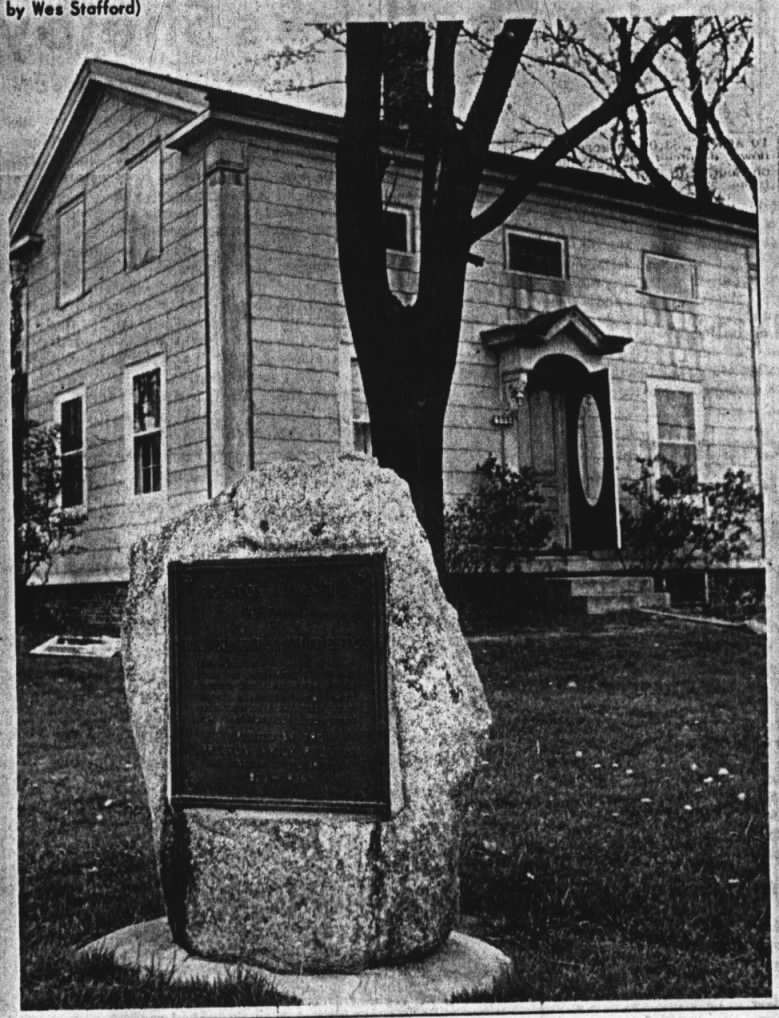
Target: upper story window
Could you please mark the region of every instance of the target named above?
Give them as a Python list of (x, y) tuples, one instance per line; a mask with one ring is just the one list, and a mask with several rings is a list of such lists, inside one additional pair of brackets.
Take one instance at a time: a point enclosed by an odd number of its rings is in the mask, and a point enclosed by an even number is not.
[(383, 231), (386, 250), (404, 253), (410, 253), (413, 249), (412, 216), (410, 210), (398, 207), (390, 206), (383, 210)]
[(146, 495), (162, 491), (165, 483), (164, 469), (165, 455), (165, 425), (164, 418), (165, 404), (163, 367), (160, 359), (129, 369), (128, 395), (130, 400), (132, 489), (135, 495)]
[(60, 486), (60, 506), (65, 509), (83, 507), (86, 503), (84, 400), (84, 393), (80, 392), (68, 394), (58, 397), (56, 415), (59, 428), (59, 444), (61, 481)]
[(126, 267), (130, 269), (137, 268), (158, 257), (161, 251), (161, 148), (157, 145), (152, 149), (128, 164), (126, 187), (125, 246)]
[(351, 358), (351, 401), (352, 413), (353, 447), (355, 451), (371, 454), (372, 450), (370, 422), (367, 403), (364, 391), (361, 374), (357, 358)]
[(697, 300), (697, 289), (696, 266), (693, 261), (647, 252), (643, 252), (643, 288), (645, 292), (659, 296), (688, 300)]
[(534, 275), (564, 279), (567, 274), (566, 243), (563, 237), (536, 234), (512, 229), (505, 229), (505, 264), (507, 269)]
[(59, 306), (69, 303), (84, 293), (84, 278), (85, 204), (84, 195), (80, 194), (57, 212), (57, 298)]
[(680, 466), (689, 467), (693, 474), (697, 475), (700, 467), (699, 446), (702, 428), (701, 395), (700, 387), (696, 384), (657, 379), (649, 380), (650, 410), (650, 429), (654, 453)]

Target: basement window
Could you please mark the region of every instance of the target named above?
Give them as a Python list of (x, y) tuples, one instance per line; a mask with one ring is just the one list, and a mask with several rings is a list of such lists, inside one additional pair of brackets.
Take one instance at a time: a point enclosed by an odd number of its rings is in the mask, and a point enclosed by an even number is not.
[(551, 235), (544, 235), (509, 229), (505, 229), (505, 264), (507, 269), (528, 274), (546, 277), (564, 279), (567, 274), (565, 238)]

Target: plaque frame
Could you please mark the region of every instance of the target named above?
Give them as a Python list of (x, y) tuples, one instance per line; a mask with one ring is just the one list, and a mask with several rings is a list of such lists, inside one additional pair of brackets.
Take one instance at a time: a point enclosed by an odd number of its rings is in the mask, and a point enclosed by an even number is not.
[[(268, 558), (222, 558), (168, 562), (169, 697), (169, 798), (173, 808), (212, 808), (232, 811), (236, 810), (329, 813), (346, 813), (387, 821), (391, 814), (389, 695), (387, 676), (388, 643), (386, 554), (382, 552), (331, 555), (309, 554)], [(268, 576), (283, 570), (309, 569), (318, 562), (339, 570), (358, 565), (369, 568), (371, 581), (372, 609), (370, 614), (372, 651), (371, 672), (374, 717), (380, 748), (376, 778), (377, 796), (367, 799), (335, 798), (300, 798), (280, 796), (213, 795), (180, 791), (182, 759), (181, 741), (183, 681), (180, 650), (181, 632), (181, 593), (188, 577), (197, 573), (222, 573), (229, 571), (246, 578), (260, 571)]]

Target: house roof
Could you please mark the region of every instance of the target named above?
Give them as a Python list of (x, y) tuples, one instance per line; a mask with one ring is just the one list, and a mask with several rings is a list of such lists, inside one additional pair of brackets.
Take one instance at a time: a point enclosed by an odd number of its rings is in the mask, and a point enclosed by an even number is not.
[[(266, 129), (300, 132), (334, 144), (340, 133), (341, 117), (253, 96), (249, 94), (105, 60), (87, 59), (82, 65), (9, 217), (12, 248), (20, 249), (33, 237), (37, 218), (56, 179), (88, 121), (90, 113), (105, 90), (111, 88), (179, 111), (183, 119), (182, 127), (165, 140), (170, 147), (184, 148), (215, 127), (229, 125), (249, 130)], [(757, 223), (755, 214), (721, 204), (703, 204), (689, 198), (662, 196), (648, 186), (601, 173), (560, 166), (553, 169), (538, 190), (567, 191), (582, 198), (626, 204), (645, 214), (660, 214), (754, 231)], [(515, 174), (529, 159), (492, 152), (488, 161), (487, 172), (502, 177)], [(387, 147), (406, 150), (400, 132), (387, 132)]]
[(576, 304), (553, 311), (539, 314), (522, 323), (511, 323), (481, 332), (482, 343), (489, 349), (498, 350), (508, 346), (535, 348), (546, 346), (559, 337), (571, 340), (584, 352), (599, 355), (606, 355), (621, 352), (632, 340), (628, 337), (607, 334), (585, 313)]

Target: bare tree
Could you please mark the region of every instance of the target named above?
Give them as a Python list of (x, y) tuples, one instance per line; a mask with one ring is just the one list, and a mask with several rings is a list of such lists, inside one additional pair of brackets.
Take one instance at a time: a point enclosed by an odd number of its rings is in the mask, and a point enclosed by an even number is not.
[[(314, 44), (297, 41), (276, 56), (276, 71), (293, 74), (286, 86), (309, 90), (319, 83), (297, 73), (324, 44), (345, 50), (345, 112), (337, 156), (337, 216), (340, 271), (347, 315), (362, 374), (370, 416), (373, 450), (379, 461), (408, 481), (415, 506), (440, 565), (443, 546), (443, 424), (457, 355), (467, 270), (473, 244), (503, 223), (561, 160), (607, 164), (621, 174), (646, 180), (667, 193), (693, 188), (702, 201), (713, 197), (709, 176), (711, 151), (722, 147), (748, 181), (751, 174), (723, 128), (719, 107), (729, 88), (746, 76), (751, 64), (751, 39), (747, 20), (673, 18), (666, 22), (621, 18), (605, 22), (599, 40), (591, 41), (575, 23), (542, 24), (528, 19), (505, 20), (493, 38), (460, 22), (321, 25)], [(382, 222), (387, 171), (397, 150), (413, 150), (421, 160), (419, 270), (415, 298), (394, 293), (389, 280)], [(507, 111), (520, 128), (513, 145), (530, 153), (498, 195), (482, 207), (477, 202), (490, 149)], [(650, 128), (662, 100), (691, 140), (692, 168), (687, 180), (662, 168)], [(522, 85), (532, 82), (546, 89), (554, 112), (543, 122), (534, 121), (529, 108), (522, 109)], [(483, 58), (470, 105), (462, 112), (460, 61), (464, 52)], [(578, 82), (578, 108), (565, 111), (558, 86), (563, 76)]]

